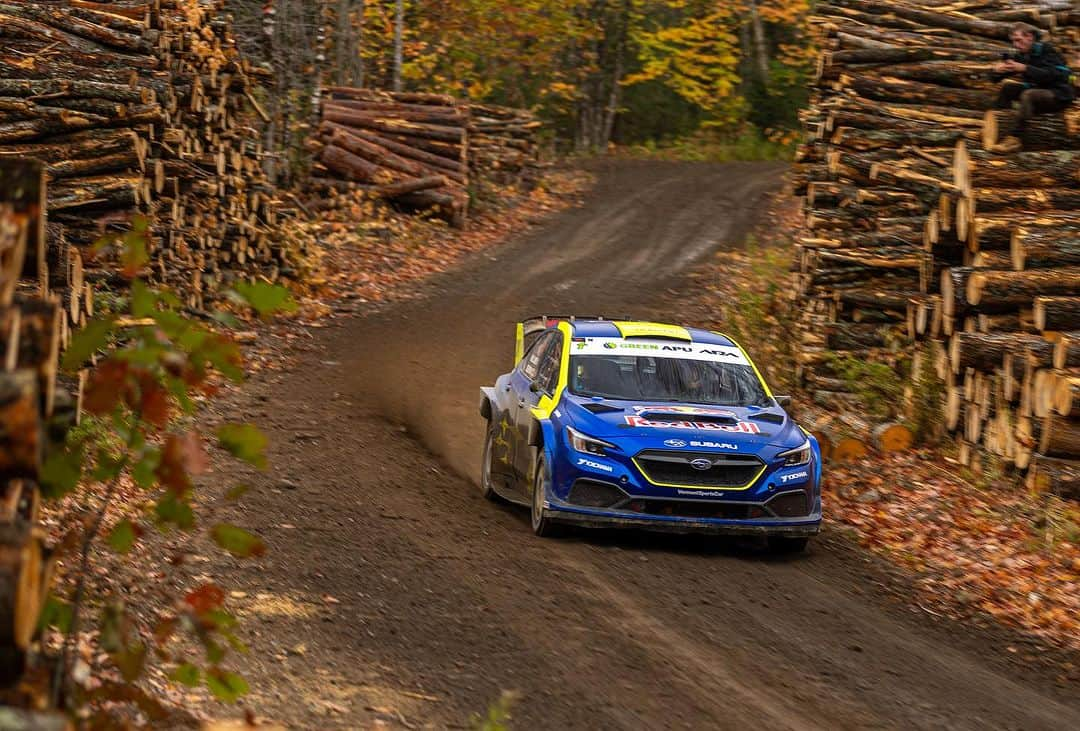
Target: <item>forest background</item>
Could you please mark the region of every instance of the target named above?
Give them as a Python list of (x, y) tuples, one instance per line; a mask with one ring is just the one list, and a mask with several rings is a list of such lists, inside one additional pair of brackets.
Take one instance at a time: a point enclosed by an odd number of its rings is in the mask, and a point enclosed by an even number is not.
[(266, 148), (291, 150), (294, 159), (279, 165), (278, 177), (287, 177), (303, 159), (302, 143), (318, 103), (321, 84), (446, 93), (476, 101), (531, 109), (547, 122), (549, 150), (560, 153), (596, 153), (616, 147), (640, 154), (663, 154), (702, 159), (778, 159), (791, 153), (814, 56), (807, 26), (811, 0), (386, 0), (232, 0), (226, 5), (234, 14), (248, 58), (262, 59), (277, 83), (275, 91), (264, 101), (274, 122)]

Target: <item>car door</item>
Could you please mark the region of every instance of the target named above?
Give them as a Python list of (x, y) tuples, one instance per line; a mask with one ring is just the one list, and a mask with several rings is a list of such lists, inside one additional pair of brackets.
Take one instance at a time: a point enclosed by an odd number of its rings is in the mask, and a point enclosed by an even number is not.
[(515, 454), (515, 470), (526, 485), (532, 476), (531, 472), (533, 464), (533, 449), (528, 443), (528, 437), (534, 421), (532, 411), (544, 396), (552, 396), (557, 385), (562, 353), (563, 337), (560, 331), (552, 331), (544, 335), (545, 339), (537, 353), (536, 368), (518, 403), (517, 429), (519, 437), (519, 448)]
[(519, 467), (522, 461), (530, 459), (530, 449), (526, 442), (528, 435), (527, 429), (523, 434), (521, 429), (522, 411), (531, 417), (529, 411), (538, 400), (537, 394), (532, 392), (532, 385), (536, 379), (544, 353), (557, 333), (549, 332), (543, 334), (533, 342), (518, 365), (511, 374), (508, 385), (510, 390), (507, 414), (510, 449), (510, 457), (517, 489), (523, 490), (520, 480), (522, 473)]

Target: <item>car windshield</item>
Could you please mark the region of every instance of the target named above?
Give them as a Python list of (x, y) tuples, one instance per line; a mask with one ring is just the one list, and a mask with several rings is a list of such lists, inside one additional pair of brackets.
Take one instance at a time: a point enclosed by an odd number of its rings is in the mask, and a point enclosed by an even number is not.
[(613, 354), (609, 355), (573, 355), (570, 361), (570, 390), (574, 395), (589, 397), (595, 396), (629, 401), (674, 402), (730, 406), (766, 406), (771, 403), (757, 375), (749, 365), (694, 359)]

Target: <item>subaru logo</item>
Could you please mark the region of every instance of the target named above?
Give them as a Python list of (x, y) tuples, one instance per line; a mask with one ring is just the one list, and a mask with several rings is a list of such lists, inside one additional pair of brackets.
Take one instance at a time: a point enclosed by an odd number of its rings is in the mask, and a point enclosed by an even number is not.
[(669, 439), (664, 442), (665, 446), (676, 448), (682, 448), (687, 446), (687, 442), (683, 440), (679, 439)]
[(713, 466), (713, 462), (708, 459), (701, 458), (690, 461), (690, 466), (696, 470), (703, 471), (710, 470)]

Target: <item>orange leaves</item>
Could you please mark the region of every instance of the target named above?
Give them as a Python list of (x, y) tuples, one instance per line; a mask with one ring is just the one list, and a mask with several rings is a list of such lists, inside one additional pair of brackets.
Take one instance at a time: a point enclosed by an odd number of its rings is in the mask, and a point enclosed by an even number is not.
[(191, 489), (190, 475), (205, 472), (208, 467), (208, 458), (200, 437), (192, 432), (181, 435), (171, 434), (167, 436), (161, 451), (161, 457), (155, 473), (162, 486), (177, 495), (182, 495)]
[(916, 571), (921, 603), (932, 605), (955, 617), (981, 612), (1057, 644), (1080, 648), (1080, 545), (1067, 539), (1048, 544), (1043, 526), (1056, 506), (1046, 502), (1047, 498), (1032, 496), (1003, 479), (981, 489), (953, 474), (929, 455), (917, 453), (851, 465), (826, 467), (825, 518), (853, 527), (862, 544)]
[(127, 379), (129, 367), (125, 361), (111, 359), (99, 365), (92, 373), (84, 391), (83, 400), (83, 407), (89, 414), (102, 415), (110, 413), (120, 401), (128, 389)]
[(190, 592), (185, 596), (184, 601), (196, 615), (201, 615), (217, 609), (221, 608), (225, 600), (225, 594), (223, 590), (211, 583), (205, 583)]

